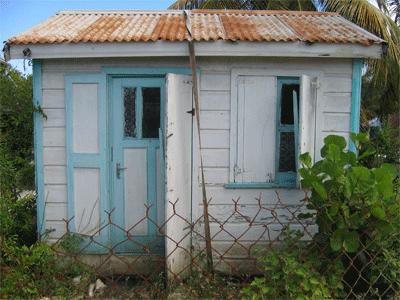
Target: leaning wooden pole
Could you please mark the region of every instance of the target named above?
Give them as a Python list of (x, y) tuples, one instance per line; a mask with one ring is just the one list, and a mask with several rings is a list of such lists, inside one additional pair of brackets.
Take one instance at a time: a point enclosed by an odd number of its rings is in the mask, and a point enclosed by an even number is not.
[(187, 12), (184, 10), (184, 14), (186, 21), (186, 25), (188, 32), (189, 37), (188, 38), (189, 52), (191, 69), (193, 86), (193, 90), (195, 106), (195, 112), (197, 124), (199, 144), (201, 174), (202, 182), (203, 209), (204, 213), (205, 235), (206, 244), (207, 262), (207, 266), (210, 271), (213, 267), (210, 228), (209, 221), (208, 206), (208, 202), (206, 194), (205, 182), (201, 146), (200, 123), (200, 111), (199, 104), (198, 87), (196, 65), (195, 51), (192, 37), (190, 20)]

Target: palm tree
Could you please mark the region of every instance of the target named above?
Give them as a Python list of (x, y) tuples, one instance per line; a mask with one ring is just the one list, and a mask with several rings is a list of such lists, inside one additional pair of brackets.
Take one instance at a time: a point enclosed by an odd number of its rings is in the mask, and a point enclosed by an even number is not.
[(388, 4), (389, 12), (393, 15), (395, 23), (399, 25), (400, 27), (400, 1), (398, 0), (388, 0)]
[[(400, 27), (396, 24), (400, 23), (399, 0), (375, 0), (376, 6), (371, 3), (367, 0), (178, 0), (169, 7), (171, 9), (193, 9), (197, 8), (212, 9), (243, 9), (247, 10), (251, 9), (270, 10), (304, 10), (337, 12), (347, 19), (360, 26), (372, 33), (384, 39), (388, 42), (387, 54), (380, 60), (372, 59), (367, 59), (363, 62), (367, 68), (367, 72), (364, 76), (364, 84), (363, 88), (370, 92), (364, 92), (363, 104), (368, 105), (368, 103), (374, 102), (374, 108), (372, 114), (378, 115), (383, 118), (392, 113), (398, 113), (400, 100)], [(390, 18), (390, 14), (394, 16), (394, 21)], [(374, 99), (370, 99), (373, 95)]]
[[(388, 5), (396, 0), (376, 0), (377, 6), (372, 5), (368, 0), (318, 0), (320, 5), (327, 11), (337, 12), (344, 17), (362, 27), (372, 33), (386, 40), (388, 43), (387, 55), (384, 55), (382, 59), (378, 60), (374, 59), (367, 59), (364, 62), (367, 67), (367, 71), (364, 77), (364, 91), (363, 103), (364, 107), (371, 102), (377, 107), (374, 111), (374, 113), (384, 120), (388, 115), (399, 112), (400, 94), (400, 29), (394, 21), (389, 16), (391, 6)], [(375, 102), (370, 98), (375, 95)], [(375, 117), (371, 111), (372, 115), (369, 117)]]
[(315, 11), (316, 7), (311, 1), (307, 0), (283, 0), (279, 1), (273, 0), (178, 0), (168, 8), (171, 9), (194, 9), (198, 8), (205, 9), (231, 9), (254, 10), (310, 10)]

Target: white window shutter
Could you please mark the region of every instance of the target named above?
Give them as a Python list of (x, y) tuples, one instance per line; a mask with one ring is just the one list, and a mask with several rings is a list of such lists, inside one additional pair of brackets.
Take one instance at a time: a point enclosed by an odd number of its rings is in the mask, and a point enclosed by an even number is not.
[(238, 147), (235, 174), (235, 182), (258, 183), (273, 182), (275, 171), (276, 117), (277, 95), (277, 81), (276, 77), (260, 76), (245, 76), (238, 85)]
[[(302, 75), (300, 79), (300, 94), (299, 117), (299, 136), (298, 155), (308, 152), (310, 155), (314, 164), (315, 154), (315, 147), (316, 105), (316, 79), (310, 76)], [(300, 187), (300, 182), (301, 178), (299, 174), (297, 174), (297, 186)], [(301, 168), (301, 164), (298, 160), (298, 168)]]

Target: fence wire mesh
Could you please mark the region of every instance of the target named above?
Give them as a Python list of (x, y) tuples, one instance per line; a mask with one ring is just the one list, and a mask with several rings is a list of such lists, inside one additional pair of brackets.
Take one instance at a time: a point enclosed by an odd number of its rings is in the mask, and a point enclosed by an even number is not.
[[(400, 297), (400, 215), (398, 203), (389, 207), (382, 213), (358, 203), (356, 213), (343, 211), (341, 207), (330, 201), (317, 215), (307, 200), (296, 206), (284, 205), (277, 192), (277, 202), (273, 205), (263, 205), (261, 199), (255, 199), (251, 215), (241, 199), (232, 200), (231, 212), (223, 219), (210, 209), (209, 218), (212, 225), (211, 240), (213, 267), (207, 268), (203, 215), (193, 222), (188, 221), (173, 210), (173, 214), (160, 226), (148, 217), (152, 207), (147, 207), (146, 217), (128, 230), (120, 227), (113, 221), (113, 211), (108, 212), (108, 222), (90, 235), (70, 231), (72, 219), (66, 221), (66, 233), (56, 241), (49, 242), (48, 233), (42, 235), (38, 243), (30, 247), (17, 248), (10, 238), (2, 238), (1, 261), (1, 299), (8, 299), (229, 299), (394, 299)], [(143, 243), (130, 233), (143, 222), (149, 222), (157, 227), (157, 234), (150, 241)], [(124, 233), (123, 238), (113, 245), (99, 243), (97, 238), (100, 233), (112, 229)], [(189, 230), (178, 239), (167, 235), (167, 226), (171, 226), (176, 218), (184, 222)], [(118, 250), (123, 245), (134, 245), (135, 253), (128, 254)], [(161, 252), (153, 245), (169, 245)], [(328, 223), (321, 216), (327, 214), (333, 216)], [(167, 204), (175, 208), (179, 201)], [(181, 226), (172, 230), (182, 231)]]

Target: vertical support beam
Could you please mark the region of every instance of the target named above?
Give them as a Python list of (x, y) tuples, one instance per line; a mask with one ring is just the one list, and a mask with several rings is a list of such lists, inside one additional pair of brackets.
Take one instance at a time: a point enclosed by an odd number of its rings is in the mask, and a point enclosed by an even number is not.
[[(353, 69), (352, 90), (352, 94), (351, 117), (351, 132), (358, 134), (359, 132), (360, 123), (361, 101), (361, 96), (362, 74), (362, 59), (356, 57), (353, 61)], [(351, 140), (350, 145), (350, 151), (356, 152), (356, 148), (353, 142)]]
[[(44, 167), (43, 162), (43, 132), (42, 121), (43, 117), (39, 112), (35, 112), (33, 117), (34, 125), (34, 149), (35, 171), (35, 181), (37, 196), (36, 194), (37, 212), (37, 229), (39, 234), (44, 234), (45, 230), (45, 206), (44, 183), (44, 175), (43, 171)], [(42, 106), (42, 64), (41, 60), (35, 59), (33, 61), (33, 103), (37, 108)]]

